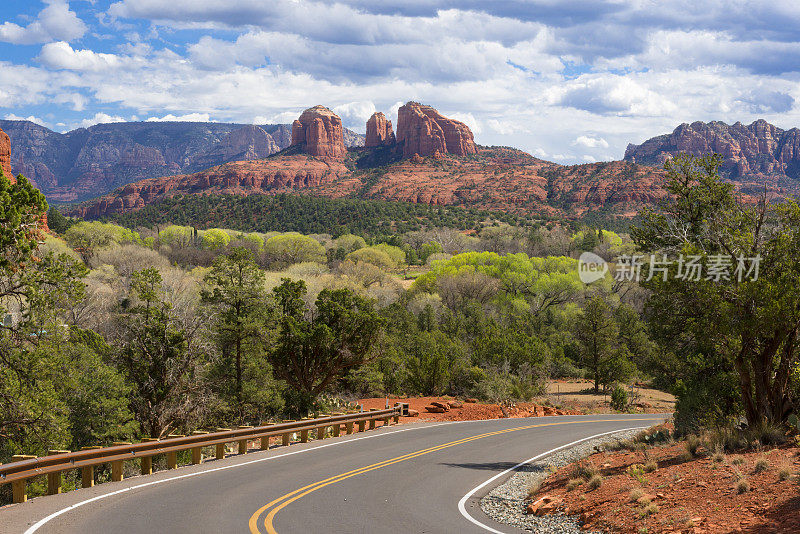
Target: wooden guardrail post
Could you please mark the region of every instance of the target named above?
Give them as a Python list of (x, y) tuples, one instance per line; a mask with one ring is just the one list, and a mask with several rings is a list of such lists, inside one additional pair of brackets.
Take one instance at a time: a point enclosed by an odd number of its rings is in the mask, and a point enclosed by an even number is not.
[[(167, 469), (176, 469), (178, 465), (177, 458), (177, 451), (171, 451), (166, 453)], [(171, 434), (166, 437), (171, 438), (185, 437), (185, 435)]]
[[(192, 447), (192, 464), (196, 465), (201, 463), (203, 458), (202, 453), (202, 446)], [(210, 433), (206, 431), (193, 431), (191, 435), (203, 435)]]
[(366, 421), (358, 421), (358, 433), (363, 432), (365, 431)]
[[(18, 480), (12, 481), (12, 495), (14, 503), (22, 503), (27, 501), (27, 496), (26, 487), (27, 479), (20, 479)], [(12, 455), (12, 462), (17, 461), (36, 458), (36, 455)]]
[[(290, 445), (291, 442), (292, 432), (287, 432), (283, 434), (282, 435), (282, 446), (286, 446)], [(294, 422), (294, 420), (283, 420), (283, 423), (290, 423)]]
[[(141, 459), (141, 475), (149, 475), (153, 473), (152, 466), (152, 456), (143, 456)], [(157, 438), (144, 438), (141, 442), (156, 442), (160, 440)]]
[[(247, 439), (243, 439), (238, 441), (238, 453), (241, 454), (246, 454), (248, 449), (247, 445), (248, 441)], [(237, 428), (242, 429), (250, 429), (254, 427), (250, 426), (244, 425), (246, 426), (240, 426)]]
[(349, 435), (353, 433), (354, 423), (351, 421), (349, 421), (345, 423), (346, 434)]
[[(82, 488), (94, 487), (94, 466), (89, 465), (81, 467), (81, 484)], [(101, 449), (101, 446), (89, 446), (85, 447), (82, 447), (81, 450), (92, 450)]]
[[(372, 430), (376, 428), (376, 420), (374, 419), (370, 419), (369, 422), (369, 429)], [(369, 410), (370, 412), (377, 411), (377, 410), (373, 408)]]
[[(62, 489), (61, 487), (62, 479), (62, 475), (60, 471), (55, 473), (48, 473), (47, 476), (48, 487), (47, 490), (47, 495), (53, 495), (61, 493)], [(52, 455), (66, 453), (72, 452), (67, 450), (48, 450), (48, 455)]]
[[(123, 460), (112, 461), (112, 481), (118, 482), (123, 480), (124, 476), (124, 471)], [(131, 442), (114, 442), (113, 444), (114, 446), (123, 445), (131, 445)]]
[(325, 426), (321, 426), (317, 428), (316, 433), (316, 437), (319, 441), (325, 439), (327, 432), (327, 425)]
[(309, 438), (309, 431), (306, 429), (302, 430), (301, 429), (300, 438), (300, 442), (303, 443), (307, 443)]
[[(224, 459), (226, 452), (226, 444), (222, 443), (218, 443), (220, 444), (216, 444), (215, 457), (218, 460)], [(230, 428), (217, 428), (216, 430), (219, 432), (226, 431), (230, 431)]]

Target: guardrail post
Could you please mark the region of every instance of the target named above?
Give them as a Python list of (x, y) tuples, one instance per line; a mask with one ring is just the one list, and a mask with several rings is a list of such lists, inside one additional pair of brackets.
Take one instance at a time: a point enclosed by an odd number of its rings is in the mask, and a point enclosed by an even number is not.
[[(238, 440), (238, 453), (241, 454), (246, 454), (248, 449), (247, 445), (248, 439)], [(246, 426), (240, 426), (237, 428), (242, 429), (250, 429), (254, 427), (250, 426), (244, 425)]]
[[(222, 443), (216, 445), (215, 456), (217, 460), (225, 459), (226, 449), (226, 444)], [(219, 432), (226, 431), (230, 431), (230, 428), (217, 428), (216, 430)]]
[(363, 432), (365, 431), (366, 421), (358, 421), (358, 433)]
[(316, 432), (316, 436), (318, 440), (322, 440), (325, 439), (327, 432), (327, 426), (320, 426), (322, 427), (318, 427)]
[(337, 423), (333, 426), (332, 430), (333, 434), (334, 437), (338, 437), (340, 436), (341, 428), (341, 423)]
[(387, 417), (383, 419), (383, 426), (388, 426), (390, 425), (391, 417)]
[[(290, 445), (291, 441), (292, 432), (288, 432), (283, 434), (282, 435), (282, 446), (286, 446)], [(294, 422), (294, 420), (283, 420), (283, 423), (290, 423)]]
[[(94, 487), (94, 466), (89, 465), (81, 467), (81, 484), (82, 488)], [(81, 450), (93, 450), (100, 449), (103, 447), (97, 446), (88, 446), (86, 447), (82, 447)]]
[[(201, 463), (203, 458), (202, 451), (202, 446), (192, 447), (192, 464), (196, 465)], [(204, 435), (210, 432), (204, 431), (193, 431), (191, 435)]]
[(308, 441), (309, 436), (309, 432), (306, 428), (305, 430), (301, 430), (300, 441), (302, 443), (307, 443)]
[[(112, 461), (112, 481), (118, 482), (123, 480), (124, 477), (123, 460)], [(131, 442), (114, 442), (113, 444), (114, 446), (123, 445), (131, 445)]]
[[(141, 459), (141, 475), (149, 475), (153, 473), (152, 466), (152, 456), (143, 456)], [(156, 442), (160, 440), (157, 438), (144, 438), (141, 442)]]
[[(49, 473), (47, 476), (48, 486), (47, 491), (47, 495), (53, 495), (61, 493), (62, 475), (60, 471), (55, 473)], [(65, 453), (69, 453), (71, 451), (63, 450), (48, 450), (48, 455), (52, 455)]]
[[(26, 485), (27, 479), (21, 479), (12, 481), (12, 495), (14, 503), (22, 503), (27, 501)], [(36, 458), (36, 455), (13, 455), (11, 461), (17, 461)]]
[[(167, 469), (176, 469), (178, 464), (177, 459), (177, 451), (171, 451), (166, 453)], [(185, 437), (185, 435), (171, 434), (166, 437), (170, 438)]]
[(354, 423), (351, 421), (345, 423), (345, 428), (347, 436), (348, 435), (353, 433), (353, 431)]

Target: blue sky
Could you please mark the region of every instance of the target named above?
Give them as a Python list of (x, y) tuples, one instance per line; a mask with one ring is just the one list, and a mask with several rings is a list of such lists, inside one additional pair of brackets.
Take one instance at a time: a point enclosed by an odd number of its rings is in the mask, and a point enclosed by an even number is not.
[(343, 0), (339, 2), (295, 0), (4, 0), (0, 24), (0, 118), (27, 118), (59, 131), (120, 120), (207, 120), (252, 123), (290, 122), (305, 108), (322, 103), (338, 112), (347, 126), (361, 132), (370, 113), (383, 110), (394, 123), (398, 106), (411, 99), (427, 103), (471, 126), (479, 143), (515, 146), (561, 164), (621, 158), (627, 144), (673, 130), (679, 123), (697, 120), (752, 121), (761, 117), (784, 128), (800, 126), (800, 4), (793, 0), (756, 1), (640, 0), (448, 0)]

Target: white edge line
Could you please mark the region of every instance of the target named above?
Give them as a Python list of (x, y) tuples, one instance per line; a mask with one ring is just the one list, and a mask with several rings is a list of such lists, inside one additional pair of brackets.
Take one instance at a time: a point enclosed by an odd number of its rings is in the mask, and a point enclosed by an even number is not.
[(139, 484), (93, 497), (79, 502), (57, 511), (43, 518), (25, 530), (23, 534), (33, 534), (50, 521), (63, 514), (85, 505), (116, 495), (122, 494), (132, 490), (205, 474), (244, 466), (276, 459), (283, 457), (312, 451), (332, 446), (408, 431), (418, 430), (438, 426), (471, 422), (475, 421), (452, 421), (428, 425), (406, 428), (339, 441), (335, 441), (314, 447), (269, 456), (235, 464), (217, 467), (161, 479)]
[(460, 512), (465, 518), (479, 527), (494, 534), (506, 534), (480, 522), (467, 512), (465, 506), (466, 501), (474, 495), (478, 491), (499, 478), (525, 465), (565, 448), (567, 448), (582, 442), (607, 435), (631, 430), (635, 430), (643, 428), (648, 428), (648, 426), (639, 426), (611, 431), (590, 436), (555, 448), (528, 459), (490, 478), (474, 488), (464, 495), (458, 503), (458, 508)]

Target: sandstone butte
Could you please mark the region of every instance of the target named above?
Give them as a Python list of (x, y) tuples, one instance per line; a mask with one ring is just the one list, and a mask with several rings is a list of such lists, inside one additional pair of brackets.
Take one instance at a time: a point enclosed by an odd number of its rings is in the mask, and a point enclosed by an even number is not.
[[(0, 168), (2, 169), (3, 175), (11, 181), (11, 183), (16, 183), (16, 179), (12, 172), (11, 163), (11, 144), (9, 136), (0, 128)], [(41, 219), (41, 225), (39, 230), (46, 232), (50, 231), (47, 225), (47, 214), (44, 214)]]
[(469, 128), (462, 122), (447, 118), (431, 107), (412, 101), (399, 108), (396, 139), (398, 144), (402, 146), (402, 156), (408, 158), (416, 154), (422, 157), (447, 153), (461, 156), (477, 154), (477, 148), (474, 142), (473, 135)]
[(14, 181), (11, 165), (11, 144), (9, 136), (0, 128), (0, 167), (4, 175), (11, 180)]
[(334, 112), (322, 105), (317, 105), (304, 111), (292, 125), (292, 146), (299, 145), (304, 153), (314, 156), (335, 159), (343, 159), (347, 152), (344, 143), (342, 121)]
[(391, 146), (395, 144), (395, 136), (392, 127), (392, 123), (385, 116), (382, 112), (375, 112), (368, 120), (366, 124), (366, 130), (365, 147), (370, 148), (382, 146)]

